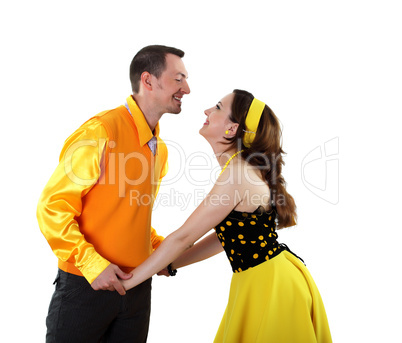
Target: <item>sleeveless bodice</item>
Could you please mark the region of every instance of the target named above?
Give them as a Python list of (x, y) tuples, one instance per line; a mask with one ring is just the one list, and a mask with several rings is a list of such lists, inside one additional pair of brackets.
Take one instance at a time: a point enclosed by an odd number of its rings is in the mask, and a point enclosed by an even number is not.
[(267, 212), (261, 207), (252, 213), (241, 212), (233, 210), (225, 219), (214, 228), (230, 262), (234, 273), (240, 272), (260, 264), (278, 255), (284, 248), (277, 242), (276, 223), (275, 224), (276, 213), (274, 210)]

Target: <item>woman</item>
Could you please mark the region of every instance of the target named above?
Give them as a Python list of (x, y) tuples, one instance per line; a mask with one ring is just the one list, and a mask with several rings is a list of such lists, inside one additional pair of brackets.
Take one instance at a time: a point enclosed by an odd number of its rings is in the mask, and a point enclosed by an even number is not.
[[(216, 106), (205, 111), (207, 118), (200, 132), (212, 146), (222, 170), (212, 190), (182, 226), (166, 238), (159, 247), (146, 261), (133, 271), (133, 278), (122, 282), (126, 289), (132, 288), (167, 266), (171, 275), (175, 275), (176, 269), (205, 259), (225, 250), (234, 273), (232, 279), (228, 304), (214, 342), (332, 342), (324, 307), (318, 290), (306, 267), (286, 246), (277, 242), (276, 229), (295, 225), (296, 207), (293, 198), (287, 193), (281, 171), (282, 164), (281, 132), (278, 120), (269, 107), (245, 91), (235, 90), (230, 94), (224, 97)], [(216, 231), (193, 246), (196, 241), (212, 228)]]

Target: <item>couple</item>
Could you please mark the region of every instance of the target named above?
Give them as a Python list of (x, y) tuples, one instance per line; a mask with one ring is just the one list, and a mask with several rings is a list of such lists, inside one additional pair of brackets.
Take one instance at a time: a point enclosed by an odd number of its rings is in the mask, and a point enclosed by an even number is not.
[[(152, 203), (147, 206), (129, 202), (129, 193), (135, 191), (155, 198), (159, 183), (167, 171), (167, 149), (160, 138), (158, 121), (164, 113), (180, 113), (182, 96), (191, 92), (187, 83), (187, 73), (181, 58), (185, 55), (181, 50), (163, 46), (149, 46), (139, 51), (131, 63), (130, 72), (133, 93), (125, 104), (113, 110), (103, 112), (88, 121), (67, 139), (60, 157), (59, 165), (42, 193), (37, 212), (40, 227), (59, 261), (59, 270), (47, 320), (47, 342), (146, 342), (149, 322), (151, 278), (155, 273), (175, 275), (176, 269), (208, 258), (224, 250), (234, 271), (227, 307), (214, 342), (330, 342), (331, 338), (324, 307), (317, 288), (306, 267), (286, 246), (277, 242), (276, 229), (295, 225), (296, 208), (293, 198), (287, 193), (281, 171), (282, 164), (281, 133), (278, 120), (268, 106), (245, 91), (236, 90), (222, 98), (216, 105), (205, 111), (207, 118), (200, 132), (212, 146), (222, 170), (210, 193), (180, 228), (163, 240), (150, 225)], [(212, 227), (216, 231), (198, 242)]]

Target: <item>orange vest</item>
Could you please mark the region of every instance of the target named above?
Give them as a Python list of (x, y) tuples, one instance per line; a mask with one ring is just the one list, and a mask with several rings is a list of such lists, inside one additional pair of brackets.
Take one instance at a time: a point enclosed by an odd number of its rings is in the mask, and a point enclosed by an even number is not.
[[(101, 175), (97, 183), (82, 199), (82, 212), (80, 216), (75, 218), (86, 241), (92, 244), (97, 252), (107, 260), (119, 266), (122, 270), (127, 272), (138, 266), (152, 253), (153, 249), (151, 242), (151, 217), (153, 204), (159, 187), (160, 180), (164, 173), (163, 169), (167, 161), (167, 148), (163, 141), (158, 137), (158, 141), (156, 155), (154, 156), (147, 144), (141, 145), (140, 136), (135, 121), (123, 105), (115, 109), (100, 113), (97, 117), (102, 123), (107, 132), (109, 140), (101, 166)], [(59, 260), (59, 267), (63, 270), (78, 275), (83, 275), (72, 263)], [(142, 115), (139, 110), (133, 115)], [(145, 117), (140, 119), (145, 122)]]

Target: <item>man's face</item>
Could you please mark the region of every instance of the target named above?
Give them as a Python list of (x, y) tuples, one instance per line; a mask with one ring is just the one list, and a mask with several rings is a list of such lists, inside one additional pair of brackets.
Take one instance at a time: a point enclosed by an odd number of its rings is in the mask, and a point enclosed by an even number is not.
[(187, 82), (188, 75), (181, 57), (171, 54), (166, 54), (166, 68), (158, 79), (156, 79), (156, 85), (154, 88), (154, 98), (157, 106), (160, 113), (172, 113), (177, 114), (181, 112), (182, 96), (191, 92)]

